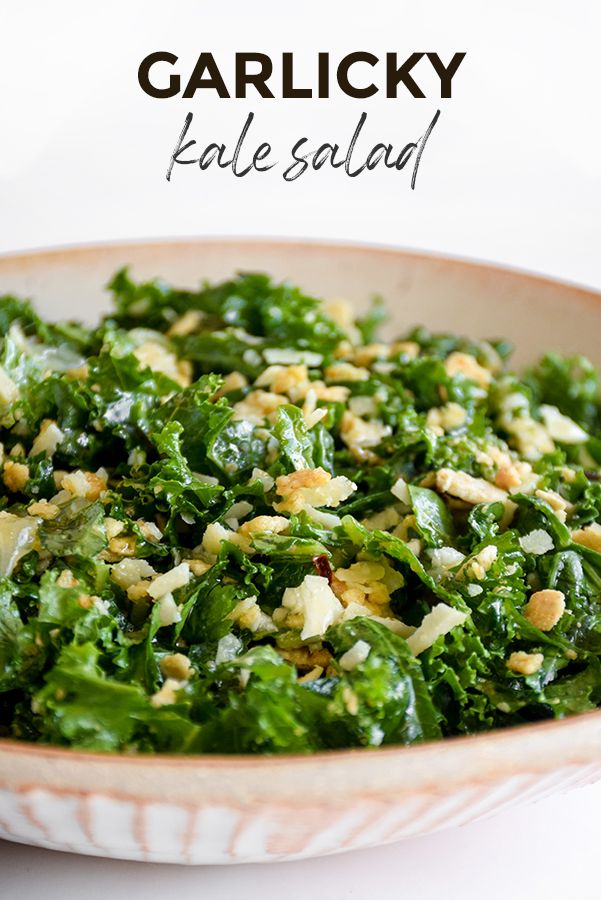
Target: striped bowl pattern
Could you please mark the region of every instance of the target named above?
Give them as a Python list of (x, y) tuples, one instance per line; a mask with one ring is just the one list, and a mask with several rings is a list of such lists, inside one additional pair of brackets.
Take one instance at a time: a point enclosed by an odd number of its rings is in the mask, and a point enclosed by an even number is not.
[[(576, 718), (413, 747), (358, 750), (276, 758), (107, 755), (69, 751), (0, 740), (0, 838), (51, 848), (127, 859), (190, 864), (231, 863), (302, 858), (372, 846), (471, 822), (507, 807), (601, 778), (601, 713), (593, 712)], [(326, 296), (345, 296), (362, 308), (374, 292), (386, 297), (399, 332), (415, 322), (474, 335), (506, 334), (519, 348), (519, 364), (547, 349), (584, 352), (600, 365), (597, 346), (601, 322), (599, 294), (510, 270), (376, 247), (265, 241), (193, 240), (171, 242), (110, 245), (0, 257), (0, 291), (35, 296), (39, 310), (57, 317), (76, 314), (92, 319), (106, 303), (99, 288), (119, 266), (129, 262), (138, 278), (159, 274), (184, 286), (196, 283), (200, 277), (221, 278), (237, 270), (264, 270)]]

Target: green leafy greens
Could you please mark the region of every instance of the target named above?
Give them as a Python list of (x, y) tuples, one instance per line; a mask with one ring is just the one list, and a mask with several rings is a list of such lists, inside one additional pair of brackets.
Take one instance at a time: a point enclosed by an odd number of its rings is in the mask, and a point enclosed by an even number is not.
[(223, 283), (183, 291), (158, 280), (136, 284), (124, 268), (111, 281), (115, 310), (95, 327), (42, 321), (28, 302), (0, 296), (0, 734), (16, 739), (104, 751), (202, 753), (278, 753), (417, 742), (590, 711), (601, 705), (601, 423), (598, 374), (587, 359), (550, 353), (520, 377), (508, 368), (509, 345), (500, 341), (476, 341), (417, 328), (389, 344), (376, 341), (385, 310), (380, 299), (358, 320), (340, 302), (329, 304), (262, 274), (243, 274)]

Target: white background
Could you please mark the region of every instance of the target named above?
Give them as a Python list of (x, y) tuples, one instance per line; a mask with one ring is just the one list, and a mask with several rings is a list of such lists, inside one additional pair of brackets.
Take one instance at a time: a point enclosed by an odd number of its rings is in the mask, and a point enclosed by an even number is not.
[[(0, 2), (0, 251), (101, 240), (203, 234), (271, 235), (375, 241), (497, 261), (600, 287), (601, 135), (598, 89), (599, 4), (587, 0), (421, 1), (306, 0), (301, 4), (232, 0), (228, 3), (140, 0)], [(83, 859), (4, 845), (0, 849), (3, 894), (24, 898), (127, 897), (291, 898), (436, 897), (543, 898), (599, 898), (598, 849), (601, 836), (601, 787), (583, 789), (458, 830), (339, 858), (259, 868), (189, 870)], [(219, 100), (203, 94), (192, 100), (154, 100), (141, 93), (136, 74), (140, 59), (156, 49), (169, 49), (180, 57), (179, 71), (185, 79), (201, 50), (213, 51), (230, 85), (233, 51), (294, 52), (302, 85), (313, 83), (316, 52), (329, 50), (332, 60), (354, 50), (397, 51), (401, 58), (415, 50), (435, 50), (446, 60), (458, 49), (468, 53), (453, 82), (453, 100), (436, 99), (433, 79), (424, 77), (428, 98), (350, 100), (333, 91), (331, 100)], [(409, 189), (409, 172), (377, 172), (350, 179), (340, 171), (323, 170), (286, 185), (280, 171), (237, 179), (228, 172), (179, 167), (169, 185), (163, 175), (186, 112), (194, 112), (192, 135), (202, 145), (214, 140), (233, 146), (248, 111), (254, 111), (253, 138), (272, 142), (275, 158), (283, 162), (296, 138), (307, 135), (313, 148), (324, 140), (346, 144), (363, 109), (369, 114), (362, 147), (388, 140), (399, 148), (420, 136), (437, 107), (443, 112), (423, 156), (415, 192)]]
[[(293, 4), (275, 0), (212, 2), (205, 0), (105, 0), (101, 3), (61, 0), (0, 1), (0, 252), (34, 246), (147, 236), (214, 234), (311, 236), (385, 242), (504, 262), (597, 286), (601, 285), (601, 256), (598, 245), (601, 204), (601, 136), (598, 91), (599, 4), (590, 0), (420, 0), (308, 0)], [(352, 50), (397, 51), (401, 59), (415, 50), (436, 50), (446, 61), (457, 49), (468, 52), (453, 82), (454, 98), (440, 101), (424, 60), (413, 71), (429, 90), (427, 99), (347, 99), (334, 88), (331, 100), (219, 99), (201, 91), (193, 100), (149, 98), (137, 84), (137, 68), (145, 54), (165, 48), (180, 56), (178, 71), (189, 76), (200, 50), (212, 50), (230, 84), (234, 51), (266, 51), (277, 61), (283, 51), (294, 51), (301, 84), (315, 84), (316, 52), (329, 51), (333, 62)], [(347, 143), (363, 109), (369, 114), (362, 147), (389, 140), (398, 148), (420, 136), (438, 106), (443, 112), (423, 156), (415, 192), (408, 189), (409, 172), (378, 171), (351, 179), (341, 171), (321, 170), (286, 185), (279, 170), (238, 179), (229, 173), (180, 166), (169, 185), (165, 179), (166, 165), (188, 110), (194, 113), (193, 134), (203, 146), (213, 140), (234, 143), (249, 110), (256, 112), (251, 134), (274, 145), (274, 157), (283, 161), (297, 137), (308, 135), (313, 147), (326, 140)], [(375, 80), (383, 84), (380, 65)]]

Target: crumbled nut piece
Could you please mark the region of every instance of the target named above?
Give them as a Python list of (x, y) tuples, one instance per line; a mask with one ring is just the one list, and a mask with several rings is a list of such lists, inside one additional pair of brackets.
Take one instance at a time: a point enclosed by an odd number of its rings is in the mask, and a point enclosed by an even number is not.
[(147, 367), (154, 371), (162, 373), (184, 388), (191, 384), (191, 366), (187, 360), (178, 360), (174, 353), (157, 341), (147, 341), (134, 350), (134, 355), (143, 367)]
[(353, 563), (347, 568), (339, 568), (334, 571), (331, 586), (333, 591), (345, 607), (356, 603), (369, 613), (390, 618), (393, 614), (389, 606), (392, 593), (404, 584), (403, 576), (395, 570), (383, 558), (376, 562), (364, 560)]
[(89, 375), (89, 368), (87, 364), (82, 364), (84, 365), (66, 370), (64, 374), (68, 379), (73, 380), (78, 380), (83, 381), (87, 379)]
[(247, 540), (244, 535), (240, 535), (217, 522), (209, 524), (205, 530), (202, 541), (202, 549), (208, 554), (212, 556), (218, 556), (223, 541), (228, 541), (246, 548)]
[(182, 682), (168, 677), (167, 679), (159, 690), (150, 697), (150, 701), (153, 707), (158, 708), (167, 705), (171, 705), (177, 703), (177, 692), (183, 686)]
[(265, 369), (255, 381), (256, 387), (269, 387), (270, 391), (276, 394), (287, 394), (293, 401), (304, 397), (309, 387), (308, 369), (306, 365), (292, 365), (288, 366), (278, 365), (273, 365)]
[(467, 417), (467, 411), (459, 404), (454, 402), (450, 402), (441, 407), (432, 407), (428, 412), (426, 418), (426, 424), (429, 429), (441, 434), (448, 431), (461, 427), (465, 422)]
[(327, 386), (321, 381), (312, 381), (311, 388), (315, 393), (317, 399), (326, 402), (345, 402), (349, 396), (350, 390), (348, 387), (341, 385)]
[(129, 600), (136, 602), (148, 597), (148, 589), (150, 585), (150, 581), (141, 580), (141, 581), (127, 587), (127, 595)]
[(243, 388), (248, 385), (248, 381), (244, 375), (237, 371), (233, 371), (224, 376), (223, 385), (212, 395), (211, 400), (214, 401), (227, 394)]
[(284, 517), (278, 516), (270, 516), (262, 515), (257, 516), (241, 525), (237, 533), (248, 536), (257, 533), (279, 534), (286, 530), (290, 525), (289, 520)]
[(499, 488), (506, 491), (518, 486), (521, 484), (521, 480), (520, 475), (516, 467), (512, 464), (502, 466), (499, 468), (495, 477), (495, 485)]
[(104, 524), (107, 537), (110, 540), (123, 532), (125, 528), (125, 522), (109, 517), (104, 517)]
[(163, 536), (157, 525), (153, 522), (149, 522), (142, 519), (137, 519), (136, 523), (145, 539), (153, 543), (158, 543), (162, 540)]
[(257, 597), (251, 596), (240, 601), (227, 617), (238, 624), (239, 627), (246, 629), (252, 632), (274, 632), (276, 628), (270, 616), (262, 611), (257, 601)]
[(277, 511), (295, 514), (308, 507), (320, 506), (336, 507), (356, 490), (356, 485), (344, 476), (333, 477), (321, 467), (313, 469), (302, 469), (288, 475), (280, 476), (276, 479), (276, 493), (284, 499), (273, 507)]
[(529, 460), (537, 460), (543, 455), (554, 451), (555, 445), (544, 426), (528, 415), (520, 415), (515, 418), (509, 419), (502, 417), (501, 422), (502, 426), (511, 436), (511, 444), (515, 445), (520, 454)]
[(120, 587), (125, 590), (129, 587), (144, 579), (153, 577), (156, 573), (153, 567), (144, 559), (124, 559), (111, 567), (111, 579)]
[(183, 681), (189, 678), (191, 671), (191, 665), (189, 659), (184, 654), (178, 653), (174, 653), (166, 656), (161, 659), (159, 665), (162, 675), (167, 679), (171, 678), (179, 681)]
[(558, 623), (565, 610), (565, 596), (561, 591), (550, 589), (546, 589), (535, 592), (531, 595), (524, 609), (524, 616), (531, 624), (543, 631), (549, 631)]
[(338, 362), (327, 366), (324, 372), (326, 381), (334, 381), (351, 382), (364, 381), (369, 379), (370, 373), (368, 369), (362, 367), (358, 367), (348, 362)]
[(107, 479), (105, 473), (100, 475), (100, 469), (98, 473), (85, 472), (81, 470), (77, 470), (64, 476), (60, 486), (74, 496), (83, 498), (94, 501), (98, 499), (107, 490)]
[(300, 350), (292, 348), (283, 348), (267, 347), (262, 352), (263, 357), (269, 365), (305, 365), (309, 367), (316, 367), (321, 365), (323, 361), (323, 354), (307, 350)]
[(74, 578), (73, 574), (70, 569), (63, 569), (60, 573), (57, 579), (56, 583), (58, 587), (65, 588), (71, 588), (76, 586), (79, 584), (78, 580)]
[(25, 487), (29, 479), (30, 475), (29, 468), (26, 464), (15, 462), (9, 459), (4, 463), (3, 474), (3, 481), (8, 490), (15, 493), (22, 491)]
[(399, 538), (406, 543), (408, 542), (411, 529), (416, 530), (416, 518), (414, 514), (410, 514), (405, 516), (404, 516), (399, 525), (393, 531), (394, 536)]
[(279, 655), (287, 661), (292, 663), (301, 671), (307, 671), (317, 666), (324, 670), (328, 667), (332, 659), (331, 653), (326, 649), (322, 647), (312, 647), (304, 646), (299, 648), (277, 648)]
[(350, 398), (348, 402), (348, 408), (353, 415), (361, 417), (368, 416), (374, 416), (377, 412), (377, 397), (375, 396), (358, 395)]
[(475, 358), (468, 354), (460, 352), (452, 352), (446, 359), (444, 364), (446, 373), (451, 377), (458, 373), (473, 381), (483, 388), (487, 388), (492, 380), (492, 375), (490, 371), (479, 364)]
[(397, 341), (392, 344), (391, 349), (391, 355), (401, 355), (409, 357), (410, 359), (414, 359), (418, 357), (421, 351), (420, 345), (416, 342), (410, 341)]
[(461, 573), (480, 581), (484, 579), (488, 571), (498, 556), (498, 548), (494, 545), (489, 545), (485, 547), (462, 567)]
[(308, 672), (301, 676), (297, 677), (297, 683), (302, 684), (310, 682), (320, 678), (324, 671), (323, 667), (319, 666), (316, 666)]
[(55, 421), (50, 419), (44, 419), (41, 424), (39, 432), (33, 442), (29, 456), (35, 456), (44, 453), (49, 457), (53, 456), (57, 448), (64, 438), (64, 434)]
[(398, 525), (402, 516), (393, 505), (362, 520), (361, 524), (370, 531), (376, 530), (381, 530), (386, 531)]
[(349, 337), (354, 343), (358, 343), (359, 335), (354, 324), (356, 312), (352, 304), (347, 300), (340, 298), (334, 298), (323, 301), (323, 310)]
[(157, 599), (182, 587), (189, 583), (191, 575), (189, 567), (187, 563), (181, 563), (181, 564), (160, 575), (156, 576), (149, 588), (148, 593), (152, 598)]
[(354, 365), (359, 367), (368, 366), (375, 360), (380, 359), (386, 359), (390, 356), (391, 349), (389, 345), (382, 343), (372, 343), (357, 348), (354, 353), (353, 360)]
[(186, 559), (182, 561), (187, 563), (192, 574), (196, 577), (200, 577), (206, 573), (211, 567), (211, 563), (204, 560), (198, 559)]
[(523, 651), (514, 651), (509, 657), (506, 664), (508, 668), (516, 674), (529, 675), (535, 674), (541, 667), (544, 661), (544, 656), (540, 653), (529, 654)]
[(354, 716), (358, 714), (359, 708), (359, 701), (355, 692), (349, 687), (345, 685), (342, 690), (341, 694), (343, 702), (349, 714)]
[(507, 496), (506, 492), (490, 484), (483, 479), (474, 477), (462, 471), (457, 471), (449, 469), (440, 469), (436, 475), (436, 486), (439, 491), (449, 494), (471, 504), (487, 503), (506, 500)]
[(61, 487), (64, 477), (69, 474), (65, 470), (55, 469), (53, 473), (53, 478), (55, 486), (57, 490)]
[(55, 518), (59, 512), (59, 506), (44, 499), (42, 500), (31, 503), (28, 508), (28, 512), (30, 516), (38, 516), (45, 520), (50, 520)]
[(116, 557), (132, 557), (135, 555), (136, 547), (136, 540), (135, 536), (130, 535), (122, 537), (120, 536), (114, 538), (109, 541), (108, 548), (109, 553)]
[(198, 329), (204, 317), (204, 312), (194, 309), (189, 309), (171, 325), (167, 332), (168, 337), (181, 336), (187, 336)]
[(346, 339), (342, 339), (338, 344), (335, 349), (334, 354), (334, 358), (339, 359), (344, 359), (348, 360), (352, 357), (354, 348), (352, 344)]
[(391, 434), (391, 428), (378, 420), (366, 421), (346, 410), (343, 415), (340, 426), (341, 436), (344, 443), (351, 448), (356, 447), (361, 449), (374, 447), (381, 443), (384, 438)]
[(286, 403), (287, 399), (285, 396), (260, 390), (256, 390), (249, 393), (245, 398), (234, 404), (233, 408), (234, 412), (234, 418), (238, 420), (245, 420), (254, 424), (263, 425), (265, 419), (274, 420), (278, 407)]
[(601, 553), (601, 524), (597, 523), (593, 523), (581, 529), (572, 532), (571, 537), (574, 542), (581, 545), (597, 551)]
[(541, 490), (539, 489), (534, 492), (536, 496), (549, 504), (557, 517), (562, 523), (566, 521), (568, 511), (572, 508), (572, 504), (567, 501), (557, 492), (550, 490)]

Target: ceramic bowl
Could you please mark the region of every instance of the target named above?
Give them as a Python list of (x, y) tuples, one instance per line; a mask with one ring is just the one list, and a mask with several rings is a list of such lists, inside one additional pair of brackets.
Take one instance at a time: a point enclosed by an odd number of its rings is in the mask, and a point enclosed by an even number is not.
[[(370, 846), (469, 822), (506, 807), (601, 777), (601, 712), (573, 718), (418, 746), (323, 753), (300, 757), (162, 757), (90, 754), (0, 740), (0, 836), (6, 839), (75, 852), (128, 859), (197, 864), (266, 861), (308, 857)], [(200, 278), (221, 278), (239, 270), (264, 270), (326, 297), (345, 297), (362, 307), (375, 292), (386, 298), (393, 322), (387, 327), (400, 331), (414, 323), (481, 336), (507, 336), (517, 345), (516, 362), (521, 365), (547, 349), (584, 353), (600, 365), (601, 296), (576, 287), (490, 266), (375, 247), (236, 240), (203, 240), (100, 246), (0, 257), (0, 291), (32, 296), (42, 312), (53, 317), (76, 316), (92, 320), (107, 303), (101, 289), (115, 269), (127, 262), (137, 277), (160, 275), (183, 286), (195, 285)]]

